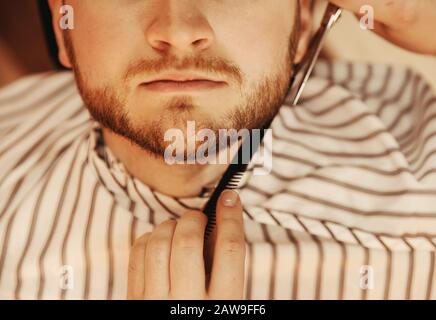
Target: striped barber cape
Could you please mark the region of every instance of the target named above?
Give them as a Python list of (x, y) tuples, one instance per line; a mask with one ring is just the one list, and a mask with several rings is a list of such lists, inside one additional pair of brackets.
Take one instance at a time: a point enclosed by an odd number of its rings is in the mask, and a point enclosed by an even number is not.
[[(436, 299), (435, 253), (436, 238), (436, 99), (430, 87), (419, 75), (404, 67), (323, 61), (318, 64), (300, 105), (292, 108), (285, 104), (273, 122), (273, 143), (264, 147), (272, 150), (272, 172), (265, 176), (253, 175), (254, 165), (250, 165), (240, 189), (244, 212), (247, 247), (245, 294), (246, 299)], [(200, 209), (208, 197), (175, 198), (156, 192), (130, 175), (105, 146), (98, 124), (92, 120), (78, 93), (72, 72), (56, 72), (28, 76), (0, 90), (0, 299), (126, 299), (129, 250), (134, 240), (169, 218), (178, 218), (191, 208)]]

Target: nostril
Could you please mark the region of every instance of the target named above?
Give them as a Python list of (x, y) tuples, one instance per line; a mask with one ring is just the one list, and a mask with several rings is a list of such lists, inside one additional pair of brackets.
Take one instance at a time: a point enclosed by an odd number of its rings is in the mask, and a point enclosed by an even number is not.
[(202, 43), (204, 39), (199, 39), (197, 40), (196, 40), (192, 43), (195, 45), (197, 45), (201, 43), (201, 41)]
[(168, 42), (160, 40), (156, 40), (155, 42), (154, 40), (153, 47), (156, 49), (162, 51), (166, 50), (171, 46)]
[(208, 40), (209, 39), (204, 38), (202, 39), (198, 39), (192, 42), (192, 45), (197, 48), (201, 48), (207, 46)]

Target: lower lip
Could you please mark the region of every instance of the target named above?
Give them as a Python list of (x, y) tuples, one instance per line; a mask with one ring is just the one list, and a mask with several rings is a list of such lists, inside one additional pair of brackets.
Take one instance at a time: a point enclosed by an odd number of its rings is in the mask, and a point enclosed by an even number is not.
[(209, 90), (222, 88), (227, 84), (224, 82), (219, 82), (204, 80), (195, 80), (191, 81), (157, 81), (149, 83), (143, 83), (141, 86), (146, 89), (151, 91), (160, 92), (189, 91), (194, 91)]

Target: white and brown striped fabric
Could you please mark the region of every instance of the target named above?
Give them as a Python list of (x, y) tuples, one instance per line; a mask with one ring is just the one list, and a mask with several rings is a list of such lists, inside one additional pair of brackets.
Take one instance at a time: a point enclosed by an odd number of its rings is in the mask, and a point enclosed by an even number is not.
[[(436, 299), (435, 255), (436, 251), (436, 99), (428, 85), (417, 75), (405, 68), (376, 65), (320, 62), (306, 89), (301, 105), (294, 108), (285, 105), (273, 123), (274, 143), (265, 147), (273, 150), (273, 171), (267, 176), (252, 175), (254, 165), (250, 166), (240, 190), (244, 206), (247, 246), (246, 299)], [(72, 73), (62, 72), (29, 76), (0, 90), (0, 299), (125, 299), (129, 249), (134, 240), (166, 219), (179, 217), (190, 208), (201, 208), (207, 199), (203, 197), (176, 199), (156, 192), (129, 175), (104, 145), (98, 125), (90, 117), (77, 92)], [(61, 286), (67, 269), (70, 287)]]

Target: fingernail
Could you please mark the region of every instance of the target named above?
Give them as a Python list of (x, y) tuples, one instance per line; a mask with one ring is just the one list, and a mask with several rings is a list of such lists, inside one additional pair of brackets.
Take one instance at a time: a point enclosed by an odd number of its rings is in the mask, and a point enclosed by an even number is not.
[(221, 196), (221, 200), (222, 204), (226, 207), (235, 207), (237, 203), (239, 196), (237, 192), (232, 190), (224, 190)]

